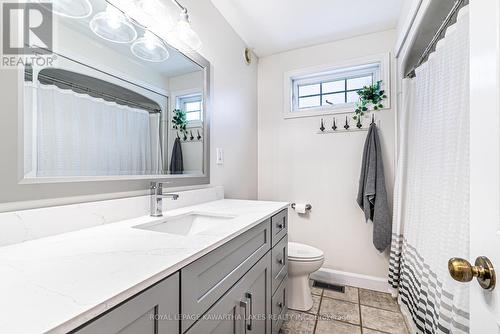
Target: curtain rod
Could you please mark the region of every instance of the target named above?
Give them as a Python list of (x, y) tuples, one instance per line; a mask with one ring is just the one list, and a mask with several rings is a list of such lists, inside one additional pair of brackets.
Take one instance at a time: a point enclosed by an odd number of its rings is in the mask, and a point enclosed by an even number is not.
[(415, 66), (412, 69), (406, 76), (411, 78), (415, 76), (415, 71), (419, 66), (425, 62), (430, 54), (434, 49), (437, 43), (442, 37), (443, 34), (449, 26), (453, 23), (453, 19), (458, 12), (463, 6), (467, 4), (468, 1), (464, 0), (456, 0), (453, 6), (450, 11), (447, 15), (437, 31), (423, 52)]
[[(42, 78), (52, 82), (56, 82), (64, 85), (96, 95), (113, 100), (114, 101), (119, 101), (125, 104), (146, 110), (150, 113), (161, 113), (161, 110), (143, 105), (136, 102), (121, 98), (108, 94), (83, 86), (50, 76), (39, 73), (37, 78)], [(33, 80), (33, 76), (32, 72), (25, 70), (25, 74)]]

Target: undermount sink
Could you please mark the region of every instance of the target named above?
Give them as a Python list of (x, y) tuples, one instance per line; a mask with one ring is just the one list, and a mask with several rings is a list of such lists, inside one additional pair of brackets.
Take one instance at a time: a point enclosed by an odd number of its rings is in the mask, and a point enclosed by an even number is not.
[(235, 215), (211, 213), (190, 212), (182, 215), (166, 217), (162, 219), (152, 222), (135, 226), (133, 227), (135, 228), (165, 233), (187, 236), (195, 235), (211, 229), (216, 228), (221, 225), (236, 217)]

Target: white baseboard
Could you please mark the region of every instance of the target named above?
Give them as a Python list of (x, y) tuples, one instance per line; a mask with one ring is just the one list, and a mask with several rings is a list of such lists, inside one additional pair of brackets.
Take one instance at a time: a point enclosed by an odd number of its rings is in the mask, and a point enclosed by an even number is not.
[(327, 283), (339, 285), (345, 285), (377, 291), (384, 292), (389, 292), (388, 278), (383, 278), (359, 274), (347, 272), (339, 271), (331, 269), (326, 268), (322, 268), (311, 275), (311, 278), (317, 280)]

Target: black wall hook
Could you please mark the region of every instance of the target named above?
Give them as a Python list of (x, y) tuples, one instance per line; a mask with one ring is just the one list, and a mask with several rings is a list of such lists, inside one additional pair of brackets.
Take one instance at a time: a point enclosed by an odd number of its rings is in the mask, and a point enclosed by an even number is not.
[(345, 122), (344, 129), (348, 130), (350, 127), (348, 122), (348, 118), (346, 115), (346, 121)]
[(362, 125), (361, 121), (361, 117), (359, 115), (357, 118), (357, 122), (356, 127), (359, 129), (361, 129), (363, 125)]
[(202, 138), (200, 134), (199, 130), (197, 130), (197, 139), (200, 140)]
[(192, 131), (191, 129), (190, 131), (190, 140), (193, 140), (194, 138)]
[(321, 123), (320, 130), (321, 131), (323, 132), (325, 129), (324, 125), (324, 121), (325, 120), (321, 119)]
[(372, 114), (372, 119), (371, 124), (375, 124), (375, 120), (373, 112)]
[(335, 116), (333, 119), (333, 123), (332, 130), (336, 131), (338, 127), (337, 128)]

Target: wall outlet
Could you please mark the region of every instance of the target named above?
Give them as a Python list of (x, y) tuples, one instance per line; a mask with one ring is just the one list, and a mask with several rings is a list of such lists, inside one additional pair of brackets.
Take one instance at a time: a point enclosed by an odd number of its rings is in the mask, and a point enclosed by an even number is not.
[(223, 149), (221, 148), (216, 148), (216, 164), (218, 165), (222, 165), (224, 164)]

